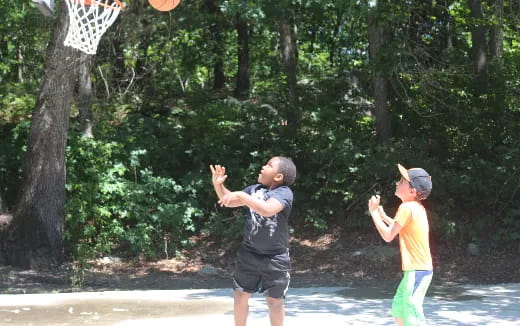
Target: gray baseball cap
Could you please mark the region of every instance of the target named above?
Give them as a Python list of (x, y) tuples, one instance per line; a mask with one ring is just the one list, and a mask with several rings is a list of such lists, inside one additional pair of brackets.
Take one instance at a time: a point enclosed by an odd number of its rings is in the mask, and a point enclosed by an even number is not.
[(401, 164), (398, 164), (398, 168), (402, 177), (406, 179), (417, 192), (419, 200), (425, 200), (430, 194), (432, 188), (432, 184), (431, 177), (424, 169), (420, 168), (414, 168), (408, 169), (404, 168)]

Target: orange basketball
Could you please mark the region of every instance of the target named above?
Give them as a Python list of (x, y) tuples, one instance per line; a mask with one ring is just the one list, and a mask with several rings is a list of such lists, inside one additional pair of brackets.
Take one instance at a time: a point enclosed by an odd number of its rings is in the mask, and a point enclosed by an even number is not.
[(181, 0), (148, 0), (151, 6), (157, 10), (162, 11), (169, 11), (173, 9), (179, 5), (180, 1)]

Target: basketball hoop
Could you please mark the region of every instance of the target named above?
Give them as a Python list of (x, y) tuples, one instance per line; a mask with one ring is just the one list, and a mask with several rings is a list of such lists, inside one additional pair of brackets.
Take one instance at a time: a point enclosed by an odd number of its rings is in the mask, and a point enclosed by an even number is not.
[(124, 5), (118, 0), (65, 0), (68, 6), (69, 18), (69, 27), (67, 35), (64, 42), (64, 46), (69, 46), (80, 50), (88, 54), (95, 54), (97, 49), (98, 44), (102, 36), (106, 31), (114, 22)]

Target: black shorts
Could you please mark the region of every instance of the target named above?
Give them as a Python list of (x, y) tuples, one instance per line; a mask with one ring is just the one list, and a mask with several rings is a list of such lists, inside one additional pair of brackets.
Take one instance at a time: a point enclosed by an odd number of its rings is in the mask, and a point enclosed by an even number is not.
[(282, 254), (272, 255), (263, 255), (250, 252), (241, 245), (238, 250), (233, 276), (233, 289), (249, 293), (266, 293), (267, 296), (274, 298), (284, 298), (288, 288), (290, 280), (290, 276), (291, 264), (288, 250)]

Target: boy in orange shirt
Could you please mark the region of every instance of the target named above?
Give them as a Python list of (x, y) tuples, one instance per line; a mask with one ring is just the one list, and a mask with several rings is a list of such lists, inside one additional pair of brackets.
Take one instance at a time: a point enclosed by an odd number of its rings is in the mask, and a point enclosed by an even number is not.
[(368, 204), (370, 213), (377, 229), (384, 241), (391, 242), (399, 233), (399, 240), (402, 262), (403, 277), (395, 294), (392, 305), (392, 314), (399, 326), (425, 326), (426, 322), (422, 308), (425, 295), (431, 281), (433, 273), (432, 261), (429, 244), (429, 226), (426, 211), (421, 202), (429, 196), (432, 188), (431, 176), (422, 168), (406, 169), (398, 163), (398, 168), (402, 177), (396, 185), (395, 195), (401, 199), (402, 203), (393, 219), (387, 216), (380, 204), (380, 196), (372, 196)]

